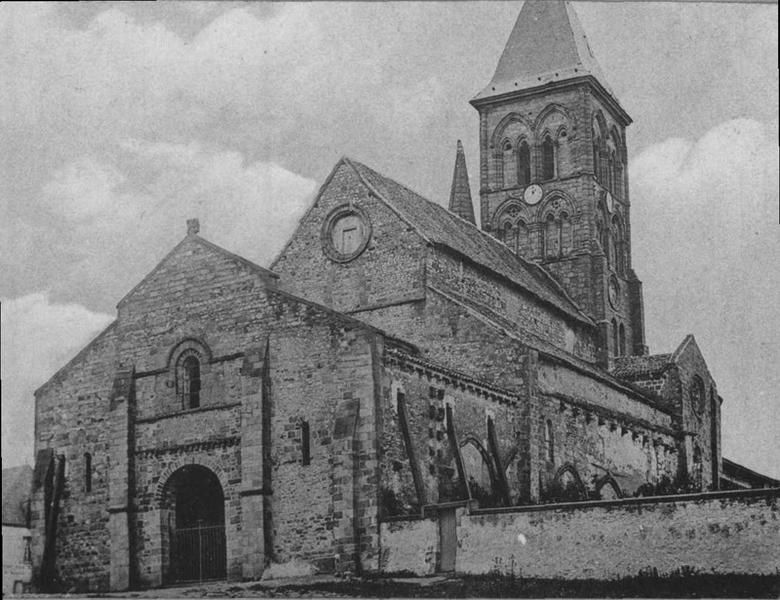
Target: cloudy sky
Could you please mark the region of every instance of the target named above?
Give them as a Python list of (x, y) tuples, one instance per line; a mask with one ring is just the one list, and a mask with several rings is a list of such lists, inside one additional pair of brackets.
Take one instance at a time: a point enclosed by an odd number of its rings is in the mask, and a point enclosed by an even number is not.
[[(353, 156), (438, 202), (446, 202), (457, 140), (463, 139), (470, 173), (478, 174), (477, 113), (466, 103), (490, 78), (522, 3), (230, 4), (197, 3), (0, 4), (0, 143), (0, 297), (2, 301), (2, 467), (32, 461), (32, 392), (114, 317), (116, 303), (185, 234), (185, 218), (199, 216), (202, 236), (265, 266), (282, 245), (315, 191), (341, 155)], [(695, 334), (723, 394), (723, 455), (780, 478), (780, 227), (778, 223), (778, 127), (777, 6), (748, 4), (686, 4), (668, 3), (577, 3), (575, 7), (607, 79), (635, 123), (628, 129), (634, 266), (644, 283), (648, 342), (653, 353), (672, 351), (688, 332)]]

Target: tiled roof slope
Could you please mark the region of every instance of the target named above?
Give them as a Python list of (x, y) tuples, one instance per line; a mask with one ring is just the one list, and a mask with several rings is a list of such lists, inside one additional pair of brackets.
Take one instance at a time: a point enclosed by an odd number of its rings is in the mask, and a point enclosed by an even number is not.
[(615, 359), (615, 366), (612, 372), (613, 375), (619, 378), (633, 379), (641, 377), (656, 375), (664, 371), (668, 366), (672, 364), (672, 354), (658, 354), (647, 356), (633, 356), (619, 357)]
[(475, 100), (582, 76), (592, 75), (614, 99), (613, 94), (590, 48), (582, 26), (569, 2), (546, 0), (527, 0), (522, 8), (504, 49), (491, 82), (476, 96)]
[(32, 470), (30, 466), (25, 465), (2, 470), (2, 525), (12, 525), (24, 527), (28, 527), (27, 510), (27, 504), (31, 494)]
[(453, 214), (441, 206), (424, 198), (395, 181), (354, 160), (344, 158), (345, 162), (352, 166), (367, 186), (411, 223), (431, 243), (447, 247), (520, 286), (541, 300), (580, 322), (593, 324), (553, 278), (539, 266), (519, 257), (504, 244), (481, 230), (475, 225)]

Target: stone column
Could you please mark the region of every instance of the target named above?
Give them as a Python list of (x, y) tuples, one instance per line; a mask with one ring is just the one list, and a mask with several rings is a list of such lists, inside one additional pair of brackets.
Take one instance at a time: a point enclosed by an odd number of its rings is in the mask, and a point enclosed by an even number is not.
[(538, 502), (540, 497), (539, 481), (538, 474), (541, 466), (538, 457), (538, 433), (536, 425), (538, 421), (539, 410), (537, 392), (538, 362), (538, 351), (529, 348), (524, 360), (524, 370), (523, 374), (525, 398), (520, 399), (525, 401), (521, 407), (520, 434), (517, 438), (521, 487), (521, 495), (525, 501)]
[(263, 572), (265, 560), (264, 497), (271, 491), (266, 489), (263, 470), (263, 426), (264, 402), (271, 400), (264, 397), (264, 375), (266, 371), (267, 347), (247, 351), (242, 369), (243, 381), (243, 393), (241, 413), (241, 487), (240, 492), (242, 521), (240, 551), (243, 579), (259, 579)]
[(111, 591), (125, 591), (131, 586), (131, 532), (129, 520), (130, 490), (132, 481), (131, 440), (131, 431), (132, 425), (131, 410), (133, 387), (133, 369), (116, 372), (110, 399), (110, 409), (108, 422), (110, 443), (109, 450), (110, 469), (109, 474), (109, 501), (110, 577), (109, 583)]

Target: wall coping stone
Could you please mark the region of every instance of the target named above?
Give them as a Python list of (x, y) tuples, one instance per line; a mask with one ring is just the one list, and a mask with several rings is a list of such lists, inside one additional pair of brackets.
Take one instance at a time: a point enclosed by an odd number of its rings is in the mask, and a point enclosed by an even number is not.
[(607, 500), (602, 500), (543, 504), (496, 508), (474, 509), (468, 512), (472, 515), (477, 516), (496, 514), (565, 510), (572, 510), (640, 505), (713, 500), (723, 499), (770, 498), (780, 498), (780, 487), (743, 490), (734, 490), (659, 496), (648, 496)]

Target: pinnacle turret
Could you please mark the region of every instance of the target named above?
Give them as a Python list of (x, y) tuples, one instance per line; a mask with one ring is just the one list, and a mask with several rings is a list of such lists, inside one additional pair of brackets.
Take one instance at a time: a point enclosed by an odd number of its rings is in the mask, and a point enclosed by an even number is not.
[(456, 157), (449, 203), (448, 209), (453, 213), (474, 224), (475, 220), (467, 169), (463, 147), (461, 141), (457, 140), (457, 146)]

